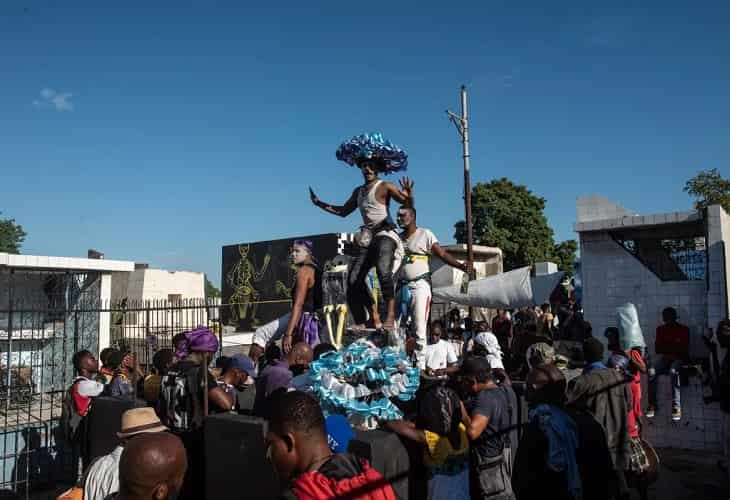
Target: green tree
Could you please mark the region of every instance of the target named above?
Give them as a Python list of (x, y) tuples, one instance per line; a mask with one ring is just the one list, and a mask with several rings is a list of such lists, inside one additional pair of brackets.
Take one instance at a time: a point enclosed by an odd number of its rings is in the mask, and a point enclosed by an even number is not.
[[(515, 184), (506, 178), (502, 178), (486, 183), (477, 183), (472, 189), (472, 199), (473, 233), (474, 243), (502, 248), (505, 271), (547, 260), (552, 255), (554, 247), (553, 233), (544, 214), (545, 199), (534, 194), (524, 186)], [(466, 226), (463, 220), (455, 224), (455, 237), (458, 243), (466, 243)]]
[(205, 294), (206, 298), (217, 298), (221, 297), (221, 291), (205, 276)]
[(577, 248), (577, 242), (574, 240), (566, 240), (554, 245), (551, 254), (550, 260), (558, 265), (558, 269), (572, 274)]
[(695, 209), (700, 210), (712, 205), (717, 204), (722, 206), (726, 212), (730, 213), (730, 180), (722, 178), (717, 169), (702, 171), (686, 182), (684, 189), (689, 195), (697, 199), (694, 203)]
[(0, 218), (0, 252), (16, 254), (20, 253), (20, 248), (26, 236), (26, 234), (21, 225), (16, 224), (14, 219), (8, 219)]

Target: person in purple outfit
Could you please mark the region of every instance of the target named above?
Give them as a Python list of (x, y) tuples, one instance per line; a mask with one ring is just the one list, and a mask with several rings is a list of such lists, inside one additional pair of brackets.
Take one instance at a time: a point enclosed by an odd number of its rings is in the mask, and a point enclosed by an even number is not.
[(304, 341), (314, 348), (320, 342), (319, 335), (319, 322), (314, 312), (322, 307), (322, 271), (318, 264), (313, 251), (313, 243), (309, 240), (294, 240), (291, 252), (291, 260), (297, 271), (295, 283), (291, 291), (292, 305), (292, 311), (258, 328), (254, 334), (249, 356), (256, 365), (268, 347), (282, 338), (282, 349), (285, 355), (291, 350), (293, 344)]

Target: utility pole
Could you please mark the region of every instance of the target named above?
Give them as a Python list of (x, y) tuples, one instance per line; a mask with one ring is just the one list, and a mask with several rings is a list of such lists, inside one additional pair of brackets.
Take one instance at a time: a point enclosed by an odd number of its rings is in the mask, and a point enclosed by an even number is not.
[[(470, 165), (468, 125), (467, 96), (467, 88), (462, 84), (461, 91), (461, 117), (450, 111), (446, 111), (450, 121), (455, 125), (462, 139), (464, 178), (465, 221), (467, 233), (467, 257), (470, 262), (474, 262), (473, 245), (472, 214), (471, 199), (470, 176)], [(470, 279), (474, 279), (474, 270), (470, 274)]]

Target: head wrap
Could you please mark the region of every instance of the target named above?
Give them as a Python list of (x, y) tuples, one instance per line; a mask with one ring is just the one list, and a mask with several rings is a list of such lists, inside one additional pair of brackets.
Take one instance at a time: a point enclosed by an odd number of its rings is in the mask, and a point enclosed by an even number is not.
[(483, 347), (486, 351), (486, 357), (492, 369), (504, 369), (504, 366), (502, 362), (502, 358), (503, 354), (497, 338), (492, 332), (479, 332), (474, 338), (474, 343)]
[(365, 160), (374, 160), (378, 165), (378, 171), (388, 174), (400, 171), (404, 171), (407, 169), (408, 157), (406, 153), (400, 148), (384, 138), (382, 134), (378, 132), (367, 134), (363, 134), (352, 138), (342, 143), (338, 148), (336, 152), (336, 158), (341, 161), (354, 166), (358, 165)]
[(219, 344), (215, 334), (209, 329), (205, 327), (199, 327), (185, 333), (185, 341), (180, 343), (179, 347), (175, 355), (178, 360), (184, 359), (192, 352), (217, 352)]
[(317, 261), (314, 255), (313, 244), (314, 243), (310, 240), (298, 239), (293, 242), (292, 246), (300, 246), (306, 248), (310, 255), (311, 259), (314, 264), (317, 264)]

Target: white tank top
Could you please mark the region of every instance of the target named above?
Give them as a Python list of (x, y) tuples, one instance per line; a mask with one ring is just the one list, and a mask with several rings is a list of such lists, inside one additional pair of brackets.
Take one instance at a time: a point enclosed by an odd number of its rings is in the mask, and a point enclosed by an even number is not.
[(388, 206), (379, 202), (376, 198), (376, 191), (378, 187), (383, 181), (378, 180), (367, 193), (366, 186), (360, 187), (358, 193), (358, 204), (363, 220), (364, 225), (369, 228), (373, 228), (381, 223), (385, 220), (390, 218)]

